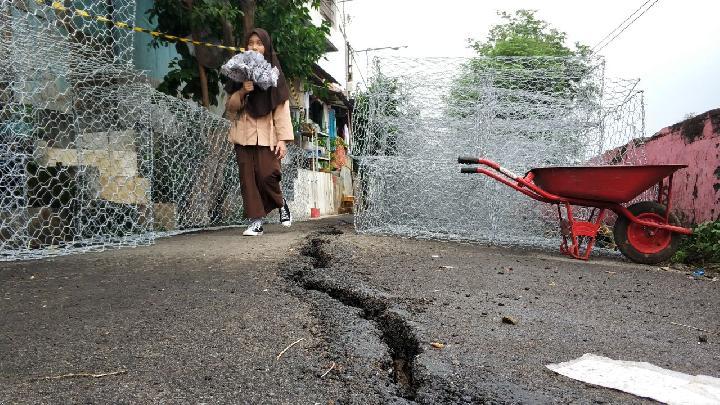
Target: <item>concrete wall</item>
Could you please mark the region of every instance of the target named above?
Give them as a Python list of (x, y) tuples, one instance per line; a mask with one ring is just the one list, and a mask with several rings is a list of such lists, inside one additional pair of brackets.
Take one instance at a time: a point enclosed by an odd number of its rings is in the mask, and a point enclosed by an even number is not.
[(647, 164), (687, 164), (689, 167), (676, 173), (674, 178), (673, 197), (674, 211), (685, 224), (696, 223), (720, 219), (720, 109), (715, 109), (664, 129), (645, 141), (638, 149), (644, 151)]
[[(335, 194), (335, 189), (332, 174), (303, 169), (299, 169), (297, 178), (294, 181), (294, 189), (293, 198), (288, 200), (288, 204), (294, 219), (300, 221), (309, 219), (311, 208), (318, 208), (321, 215), (332, 215), (337, 214), (337, 204)], [(269, 215), (267, 219), (271, 222), (277, 219), (277, 212), (275, 211)]]

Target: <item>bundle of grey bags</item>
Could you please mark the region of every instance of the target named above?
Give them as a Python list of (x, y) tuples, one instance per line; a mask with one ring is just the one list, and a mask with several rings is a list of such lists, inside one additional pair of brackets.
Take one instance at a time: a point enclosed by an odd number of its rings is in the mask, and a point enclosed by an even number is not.
[(234, 56), (220, 68), (221, 74), (236, 82), (241, 83), (247, 81), (252, 81), (263, 90), (276, 86), (279, 75), (278, 69), (274, 67), (266, 60), (262, 54), (249, 50)]

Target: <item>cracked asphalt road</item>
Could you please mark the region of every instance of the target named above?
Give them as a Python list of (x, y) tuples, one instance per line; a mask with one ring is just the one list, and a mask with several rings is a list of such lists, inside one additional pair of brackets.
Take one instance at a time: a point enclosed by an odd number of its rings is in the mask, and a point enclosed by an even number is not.
[[(720, 366), (720, 335), (693, 330), (677, 323), (719, 332), (720, 283), (690, 279), (684, 273), (630, 264), (617, 258), (595, 258), (589, 263), (565, 259), (555, 252), (527, 251), (445, 242), (411, 240), (355, 234), (347, 216), (295, 224), (290, 230), (271, 225), (263, 238), (242, 238), (238, 229), (190, 234), (162, 240), (151, 246), (0, 265), (0, 403), (204, 403), (371, 404), (398, 403), (639, 403), (650, 402), (630, 395), (573, 381), (546, 370), (545, 364), (570, 360), (589, 352), (623, 360), (646, 361), (681, 372), (716, 376)], [(124, 375), (46, 379), (73, 373), (105, 373), (125, 370)], [(516, 324), (503, 323), (502, 317), (511, 317)]]

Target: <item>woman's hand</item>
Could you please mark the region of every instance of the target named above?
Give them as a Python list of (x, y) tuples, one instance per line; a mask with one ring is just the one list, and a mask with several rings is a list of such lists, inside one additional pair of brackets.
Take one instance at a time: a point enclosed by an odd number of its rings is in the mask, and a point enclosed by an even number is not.
[(242, 108), (244, 95), (245, 94), (241, 94), (242, 89), (241, 91), (237, 91), (232, 94), (227, 100), (225, 106), (226, 112), (230, 114), (235, 114)]
[(253, 91), (254, 90), (254, 86), (253, 81), (246, 81), (244, 82), (243, 83), (243, 89), (245, 93), (249, 93)]
[(287, 154), (287, 149), (286, 142), (282, 140), (279, 140), (274, 148), (272, 145), (270, 147), (272, 152), (273, 150), (278, 160), (282, 160)]

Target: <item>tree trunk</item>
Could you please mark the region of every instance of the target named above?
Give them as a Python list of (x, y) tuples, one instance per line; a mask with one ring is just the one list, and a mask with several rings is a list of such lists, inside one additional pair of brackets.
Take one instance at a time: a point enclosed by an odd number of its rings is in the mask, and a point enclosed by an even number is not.
[[(201, 90), (202, 104), (205, 108), (209, 108), (210, 103), (209, 100), (209, 96), (207, 76), (204, 68), (196, 56), (195, 60), (198, 66), (199, 77)], [(191, 35), (193, 40), (198, 41), (200, 36), (198, 34), (197, 29), (193, 27)], [(193, 6), (193, 0), (182, 0), (185, 5), (188, 9), (192, 10)]]
[(208, 83), (206, 72), (204, 66), (198, 62), (199, 76), (201, 89), (202, 99), (202, 104), (205, 108), (209, 108), (210, 104), (209, 96)]
[[(234, 36), (233, 31), (234, 31), (232, 23), (229, 22), (223, 18), (222, 20), (223, 40), (223, 44), (226, 46), (235, 47), (236, 45)], [(235, 53), (233, 51), (227, 50), (228, 57), (232, 57)]]
[[(243, 31), (246, 39), (249, 34), (255, 27), (255, 18), (256, 4), (256, 0), (241, 0), (240, 5), (241, 9), (244, 14), (243, 17)], [(243, 43), (243, 48), (245, 45)]]
[[(199, 77), (201, 90), (202, 104), (205, 108), (209, 108), (210, 103), (209, 98), (208, 82), (206, 72), (204, 66), (201, 64), (199, 59), (195, 55), (195, 60), (198, 66)], [(192, 34), (192, 40), (199, 41), (200, 36), (197, 29), (193, 29)]]

